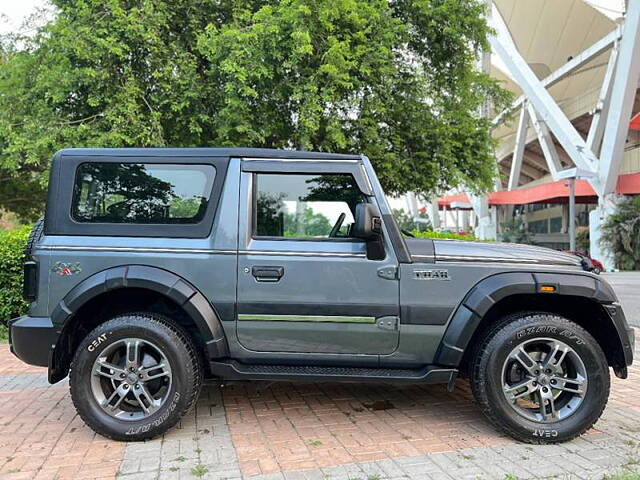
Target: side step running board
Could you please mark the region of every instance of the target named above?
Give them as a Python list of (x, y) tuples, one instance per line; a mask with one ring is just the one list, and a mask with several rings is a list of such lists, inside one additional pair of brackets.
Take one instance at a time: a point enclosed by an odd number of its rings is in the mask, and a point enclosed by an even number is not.
[(455, 369), (449, 369), (432, 366), (428, 366), (418, 369), (364, 368), (351, 367), (317, 366), (260, 365), (250, 365), (231, 360), (226, 362), (210, 362), (210, 368), (213, 375), (229, 380), (245, 380), (249, 379), (264, 380), (301, 380), (324, 381), (374, 381), (436, 383), (447, 383), (451, 388), (459, 372)]

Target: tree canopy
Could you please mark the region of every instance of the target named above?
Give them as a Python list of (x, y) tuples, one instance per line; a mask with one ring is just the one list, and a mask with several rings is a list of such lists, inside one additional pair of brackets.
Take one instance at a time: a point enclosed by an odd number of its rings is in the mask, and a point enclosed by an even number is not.
[(608, 217), (602, 226), (602, 232), (601, 243), (612, 255), (616, 268), (623, 270), (636, 270), (640, 269), (640, 196), (636, 196), (625, 200), (618, 204), (615, 212)]
[(504, 105), (509, 96), (494, 81), (476, 70), (477, 53), (486, 46), (487, 29), (481, 0), (129, 0), (52, 0), (58, 14), (32, 37), (0, 41), (0, 207), (34, 217), (42, 207), (50, 160), (54, 152), (64, 147), (177, 146), (247, 146), (364, 153), (372, 160), (388, 193), (398, 194), (410, 191), (426, 193), (463, 184), (479, 190), (490, 187), (495, 171), (489, 122), (476, 114), (485, 100)]

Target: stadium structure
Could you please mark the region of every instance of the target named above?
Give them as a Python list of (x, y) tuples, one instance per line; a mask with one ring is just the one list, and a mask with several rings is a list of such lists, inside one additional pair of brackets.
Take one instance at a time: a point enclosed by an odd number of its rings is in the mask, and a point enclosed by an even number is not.
[[(450, 192), (425, 206), (436, 227), (463, 230), (473, 226), (479, 238), (498, 238), (502, 224), (516, 217), (522, 219), (533, 243), (559, 249), (575, 249), (575, 228), (589, 228), (591, 256), (604, 260), (606, 267), (612, 268), (611, 258), (600, 247), (600, 226), (615, 209), (617, 203), (626, 196), (640, 194), (640, 94), (638, 81), (640, 76), (640, 1), (619, 2), (619, 9), (597, 9), (587, 0), (488, 0), (489, 21), (495, 32), (490, 39), (492, 55), (486, 54), (481, 67), (503, 82), (516, 98), (509, 112), (486, 112), (494, 121), (493, 135), (499, 142), (495, 155), (500, 176), (495, 191), (481, 197), (463, 192)], [(419, 208), (418, 203), (410, 197), (406, 204), (411, 212)]]

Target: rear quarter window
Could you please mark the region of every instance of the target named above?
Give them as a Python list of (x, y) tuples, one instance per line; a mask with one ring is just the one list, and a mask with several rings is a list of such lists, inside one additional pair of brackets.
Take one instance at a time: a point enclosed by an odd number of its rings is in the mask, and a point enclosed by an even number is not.
[(211, 197), (216, 171), (212, 165), (186, 164), (173, 164), (94, 162), (80, 164), (76, 171), (71, 204), (71, 216), (74, 221), (82, 223), (140, 224), (196, 224), (203, 220)]

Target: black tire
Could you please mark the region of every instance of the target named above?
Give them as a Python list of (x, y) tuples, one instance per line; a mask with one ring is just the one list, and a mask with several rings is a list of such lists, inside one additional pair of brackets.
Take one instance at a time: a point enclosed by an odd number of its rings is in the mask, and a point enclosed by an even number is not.
[[(152, 438), (162, 434), (175, 425), (195, 404), (201, 389), (203, 377), (203, 370), (200, 358), (192, 341), (183, 331), (162, 315), (147, 313), (132, 313), (117, 316), (94, 329), (78, 346), (71, 366), (70, 377), (70, 389), (72, 400), (80, 416), (88, 426), (101, 435), (111, 439), (127, 441), (140, 441)], [(171, 373), (170, 386), (165, 387), (165, 400), (158, 410), (141, 419), (123, 419), (110, 415), (99, 403), (94, 394), (94, 387), (92, 387), (94, 362), (111, 347), (130, 338), (140, 339), (158, 349), (168, 362)], [(134, 394), (132, 388), (128, 395)]]
[(30, 260), (34, 249), (36, 244), (41, 238), (43, 234), (44, 226), (44, 217), (37, 220), (32, 229), (28, 238), (25, 248), (25, 259)]
[[(558, 443), (570, 440), (580, 435), (593, 426), (600, 417), (607, 403), (610, 386), (609, 370), (606, 358), (600, 346), (586, 330), (568, 319), (549, 313), (521, 313), (504, 318), (484, 335), (473, 354), (470, 380), (473, 393), (483, 412), (496, 427), (515, 439), (523, 442), (539, 444)], [(548, 339), (551, 343), (558, 341), (573, 349), (574, 358), (578, 357), (587, 374), (586, 389), (579, 404), (565, 417), (556, 419), (551, 417), (545, 422), (532, 420), (522, 415), (507, 398), (503, 389), (505, 373), (511, 371), (506, 367), (510, 354), (521, 345), (531, 345)], [(544, 377), (541, 381), (531, 383), (541, 389), (551, 381)], [(533, 395), (524, 399), (538, 398), (542, 403), (542, 398)], [(577, 395), (554, 391), (558, 395)], [(533, 368), (539, 372), (537, 364)], [(558, 402), (564, 397), (557, 397)], [(549, 411), (545, 405), (544, 412)]]
[(601, 273), (601, 269), (598, 267), (594, 267), (592, 271), (595, 274), (599, 275)]

